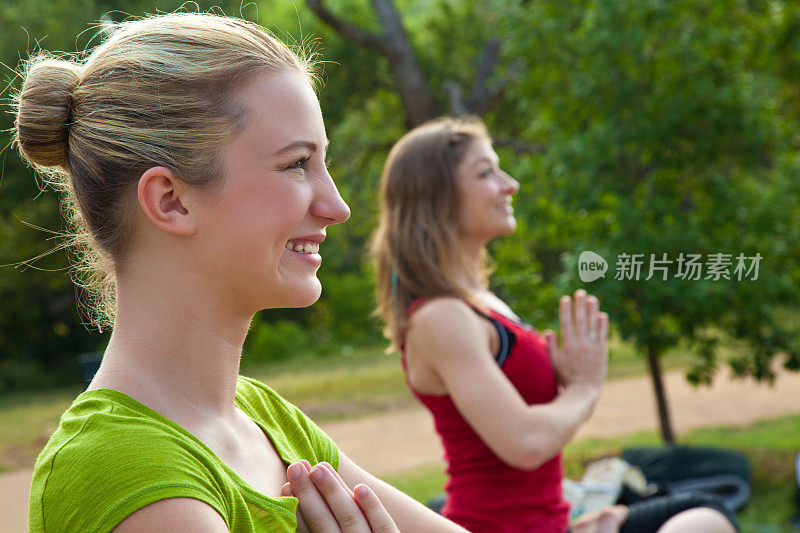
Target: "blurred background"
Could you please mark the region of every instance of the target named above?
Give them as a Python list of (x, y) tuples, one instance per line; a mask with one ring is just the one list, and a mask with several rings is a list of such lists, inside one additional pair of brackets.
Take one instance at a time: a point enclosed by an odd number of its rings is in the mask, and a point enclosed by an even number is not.
[[(322, 82), (319, 94), (331, 144), (331, 172), (353, 213), (346, 225), (333, 227), (323, 249), (322, 299), (309, 309), (265, 311), (255, 318), (245, 349), (242, 372), (264, 379), (322, 423), (352, 421), (414, 409), (395, 356), (382, 354), (385, 345), (375, 316), (373, 271), (366, 246), (376, 222), (378, 181), (388, 148), (409, 128), (442, 114), (476, 114), (486, 120), (504, 169), (522, 183), (515, 204), (519, 231), (490, 245), (496, 265), (492, 288), (538, 330), (557, 326), (557, 298), (580, 287), (598, 296), (613, 325), (610, 384), (640, 380), (644, 399), (622, 395), (621, 412), (644, 402), (646, 422), (613, 432), (617, 440), (581, 441), (568, 450), (567, 472), (578, 477), (586, 462), (634, 443), (672, 441), (732, 446), (744, 452), (754, 465), (754, 501), (745, 511), (743, 525), (753, 531), (785, 531), (793, 514), (793, 457), (800, 449), (800, 393), (793, 385), (800, 360), (800, 2), (771, 0), (277, 0), (194, 2), (147, 0), (6, 0), (0, 3), (0, 54), (5, 104), (21, 82), (16, 73), (21, 61), (40, 49), (78, 53), (99, 44), (101, 24), (174, 9), (211, 10), (256, 21), (287, 43), (320, 53)], [(3, 144), (0, 184), (0, 450), (0, 471), (28, 468), (72, 398), (107, 341), (108, 333), (91, 327), (79, 304), (86, 297), (70, 275), (69, 252), (59, 248), (64, 227), (56, 192), (44, 188), (10, 144), (13, 115), (0, 116)], [(439, 490), (442, 478), (433, 441), (433, 459), (386, 471), (393, 481), (423, 500)], [(670, 391), (719, 406), (722, 413), (681, 425), (680, 399), (670, 400)], [(606, 277), (582, 283), (578, 257), (589, 249), (609, 261)], [(695, 280), (679, 275), (679, 255), (700, 254), (706, 268)], [(618, 257), (642, 253), (641, 275), (625, 276)], [(735, 271), (739, 256), (760, 259), (757, 273)], [(748, 395), (764, 395), (764, 407), (745, 417)], [(722, 275), (708, 271), (714, 253), (729, 261)], [(651, 260), (662, 268), (649, 278)], [(730, 396), (712, 396), (724, 388)]]

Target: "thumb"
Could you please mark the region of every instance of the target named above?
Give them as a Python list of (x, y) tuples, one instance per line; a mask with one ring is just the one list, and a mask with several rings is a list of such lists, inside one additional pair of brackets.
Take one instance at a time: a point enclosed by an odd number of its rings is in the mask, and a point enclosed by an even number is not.
[(554, 331), (548, 329), (544, 333), (545, 340), (547, 344), (547, 347), (551, 361), (555, 360), (558, 356), (558, 341), (557, 336)]

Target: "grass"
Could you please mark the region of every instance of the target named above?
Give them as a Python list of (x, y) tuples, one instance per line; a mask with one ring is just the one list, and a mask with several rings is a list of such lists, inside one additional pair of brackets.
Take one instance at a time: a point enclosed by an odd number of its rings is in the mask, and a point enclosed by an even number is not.
[[(719, 427), (699, 429), (680, 436), (680, 444), (686, 444), (739, 450), (749, 458), (752, 469), (752, 494), (750, 502), (738, 516), (743, 533), (797, 533), (797, 529), (792, 529), (788, 522), (796, 512), (793, 503), (795, 482), (794, 475), (794, 457), (800, 450), (800, 414), (762, 421), (746, 427)], [(568, 445), (564, 454), (564, 466), (568, 477), (579, 480), (586, 465), (600, 458), (619, 454), (625, 448), (637, 446), (658, 445), (661, 439), (655, 432), (640, 432), (628, 436), (605, 439), (588, 439)], [(439, 465), (423, 467), (391, 476), (386, 476), (385, 480), (422, 502), (426, 502), (441, 492), (445, 477)]]
[(383, 476), (382, 479), (410, 496), (423, 503), (427, 503), (433, 498), (442, 494), (446, 477), (443, 469), (443, 465), (426, 465), (404, 472)]

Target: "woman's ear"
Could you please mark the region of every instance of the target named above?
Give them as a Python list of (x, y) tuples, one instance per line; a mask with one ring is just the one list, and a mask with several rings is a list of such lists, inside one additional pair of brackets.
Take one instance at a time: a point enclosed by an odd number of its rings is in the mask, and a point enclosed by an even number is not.
[(168, 169), (164, 167), (152, 167), (142, 174), (138, 183), (138, 201), (146, 217), (159, 228), (170, 233), (181, 235), (193, 235), (196, 231), (195, 213), (190, 208), (191, 187), (179, 179)]

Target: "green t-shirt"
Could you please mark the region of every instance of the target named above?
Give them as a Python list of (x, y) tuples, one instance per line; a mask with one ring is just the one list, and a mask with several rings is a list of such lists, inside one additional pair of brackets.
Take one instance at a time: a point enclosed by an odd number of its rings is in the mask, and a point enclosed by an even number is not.
[[(30, 493), (29, 528), (33, 533), (78, 532), (108, 532), (133, 512), (158, 500), (174, 497), (192, 497), (207, 503), (221, 515), (232, 532), (279, 532), (296, 530), (296, 498), (269, 497), (256, 491), (219, 459), (206, 445), (180, 426), (125, 394), (111, 389), (99, 389), (81, 393), (61, 418), (60, 425), (37, 459)], [(325, 460), (338, 469), (339, 453), (332, 440), (298, 409), (262, 383), (240, 376), (236, 388), (235, 404), (259, 425), (271, 440), (280, 457), (288, 464), (305, 458), (313, 464)]]

